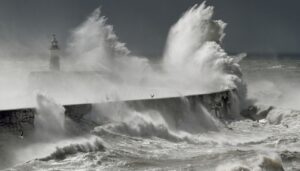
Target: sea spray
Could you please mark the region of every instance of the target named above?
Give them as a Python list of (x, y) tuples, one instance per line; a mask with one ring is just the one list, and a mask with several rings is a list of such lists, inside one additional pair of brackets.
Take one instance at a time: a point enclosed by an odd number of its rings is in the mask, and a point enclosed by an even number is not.
[[(234, 57), (229, 56), (222, 48), (220, 44), (225, 35), (224, 31), (226, 24), (219, 20), (212, 20), (213, 14), (213, 7), (205, 5), (203, 2), (200, 6), (196, 5), (186, 12), (170, 30), (163, 59), (163, 66), (169, 75), (180, 75), (180, 77), (176, 77), (178, 82), (185, 82), (186, 87), (209, 91), (217, 91), (227, 89), (236, 89), (240, 101), (244, 101), (246, 96), (246, 86), (242, 78), (242, 73), (238, 63), (241, 58), (240, 56)], [(240, 102), (240, 106), (243, 107), (244, 102)]]
[(97, 112), (95, 116), (93, 116), (97, 118), (94, 120), (99, 120), (99, 116), (107, 124), (97, 127), (93, 130), (93, 134), (100, 135), (106, 132), (110, 132), (122, 134), (139, 137), (151, 137), (155, 136), (161, 138), (167, 139), (173, 141), (177, 141), (185, 139), (189, 134), (183, 131), (177, 131), (174, 129), (170, 128), (167, 122), (163, 116), (157, 111), (153, 110), (147, 110), (143, 112), (137, 111), (135, 109), (131, 108), (125, 103), (117, 103), (113, 104), (109, 104), (99, 105), (95, 107)]
[[(100, 137), (105, 136), (106, 140), (112, 146), (105, 146), (105, 150), (108, 154), (99, 163), (96, 159), (101, 156), (102, 144), (97, 141), (89, 140), (82, 142), (74, 142), (75, 140), (64, 142), (55, 150), (55, 145), (44, 144), (30, 150), (30, 154), (41, 157), (33, 152), (39, 152), (50, 146), (44, 162), (37, 160), (24, 164), (26, 169), (55, 169), (62, 170), (71, 169), (76, 170), (99, 169), (103, 166), (108, 167), (102, 170), (126, 170), (159, 169), (174, 170), (181, 165), (189, 165), (192, 170), (212, 170), (222, 162), (229, 162), (228, 168), (224, 165), (220, 165), (217, 170), (249, 170), (253, 168), (260, 170), (282, 170), (282, 163), (279, 157), (274, 158), (268, 155), (261, 156), (261, 150), (272, 150), (272, 140), (286, 137), (287, 133), (299, 135), (296, 129), (292, 132), (281, 125), (277, 127), (257, 123), (247, 120), (232, 123), (238, 125), (229, 130), (220, 129), (221, 123), (200, 103), (194, 106), (183, 97), (183, 105), (164, 103), (160, 104), (166, 107), (162, 111), (143, 108), (139, 110), (130, 108), (124, 103), (118, 106), (107, 103), (100, 105), (98, 111), (89, 117), (99, 125), (91, 133)], [(74, 57), (78, 62), (78, 69), (83, 69), (109, 72), (121, 77), (124, 81), (114, 82), (116, 87), (121, 90), (126, 85), (130, 84), (156, 87), (161, 88), (174, 88), (184, 95), (187, 89), (202, 90), (223, 90), (229, 88), (236, 89), (230, 92), (232, 110), (233, 114), (239, 114), (240, 107), (245, 94), (241, 71), (237, 63), (239, 58), (230, 57), (222, 48), (220, 44), (224, 35), (223, 31), (225, 24), (220, 21), (211, 21), (213, 9), (202, 4), (189, 10), (178, 23), (184, 23), (176, 32), (170, 31), (168, 43), (161, 67), (162, 72), (154, 72), (147, 60), (139, 58), (133, 58), (127, 53), (115, 53), (119, 48), (115, 46), (118, 40), (113, 31), (112, 27), (107, 27), (106, 19), (101, 17), (97, 9), (88, 20), (72, 33), (76, 35), (69, 49), (75, 50)], [(280, 123), (287, 122), (296, 126), (295, 116), (288, 118), (283, 117)], [(297, 145), (297, 140), (291, 139), (292, 143), (287, 144), (282, 140), (278, 141), (279, 147), (281, 143), (286, 147), (293, 144)], [(194, 137), (201, 138), (203, 144), (191, 144)], [(60, 106), (54, 106), (52, 112), (63, 113)], [(293, 156), (292, 162), (288, 164), (294, 166), (298, 159)], [(248, 163), (238, 162), (242, 159), (253, 159)], [(95, 93), (103, 91), (106, 85), (102, 85)], [(89, 159), (98, 162), (90, 164)], [(57, 125), (63, 125), (55, 119)], [(154, 99), (158, 91), (154, 91)], [(113, 163), (110, 168), (107, 163)], [(127, 48), (122, 44), (121, 49)], [(151, 67), (143, 70), (144, 66)], [(88, 59), (84, 63), (85, 55)], [(236, 163), (232, 168), (232, 161)], [(166, 108), (173, 109), (167, 112)], [(58, 128), (64, 130), (65, 126)], [(140, 65), (139, 61), (146, 65)], [(25, 155), (21, 151), (20, 156)], [(87, 86), (91, 83), (86, 81)], [(210, 131), (217, 126), (216, 130)], [(51, 131), (53, 126), (49, 126)], [(270, 137), (269, 133), (275, 137)]]
[(151, 103), (143, 102), (126, 102), (99, 104), (94, 106), (95, 110), (93, 113), (85, 116), (85, 119), (98, 122), (101, 126), (95, 128), (93, 132), (97, 135), (101, 135), (104, 133), (112, 133), (123, 134), (138, 137), (157, 137), (166, 139), (172, 141), (181, 141), (186, 140), (190, 142), (193, 142), (192, 134), (196, 134), (211, 131), (217, 131), (224, 128), (224, 125), (211, 114), (208, 111), (200, 102), (192, 103), (186, 97), (181, 99), (172, 99), (154, 100), (156, 101)]
[[(181, 93), (184, 94), (190, 90), (196, 90), (193, 92), (210, 92), (228, 89), (238, 89), (233, 94), (234, 110), (230, 110), (237, 116), (239, 112), (240, 100), (245, 87), (242, 77), (241, 71), (234, 57), (229, 57), (219, 44), (225, 35), (223, 31), (226, 24), (221, 21), (212, 21), (213, 9), (202, 4), (199, 6), (195, 6), (184, 15), (171, 29), (168, 37), (166, 50), (163, 57), (161, 67), (162, 70), (154, 71), (150, 63), (144, 58), (137, 58), (130, 55), (128, 50), (123, 43), (120, 43), (111, 26), (106, 24), (106, 19), (100, 16), (100, 10), (96, 9), (86, 22), (73, 31), (72, 39), (68, 51), (74, 53), (75, 59), (84, 61), (83, 65), (89, 69), (98, 70), (112, 73), (120, 76), (122, 80), (117, 86), (120, 90), (127, 86), (134, 85), (138, 87), (143, 88), (147, 91), (147, 86), (156, 87), (158, 90), (165, 87), (176, 90)], [(145, 125), (149, 125), (154, 133), (158, 127), (168, 130), (195, 132), (211, 130), (218, 130), (218, 125), (213, 118), (207, 117), (209, 112), (205, 107), (198, 106), (198, 110), (191, 112), (188, 105), (184, 106), (185, 110), (177, 115), (171, 112), (166, 115), (166, 111), (154, 111), (155, 113), (147, 111), (136, 111), (120, 105), (110, 104), (108, 105), (99, 105), (98, 112), (99, 116), (96, 117), (95, 121), (105, 123), (109, 122), (112, 123), (107, 128), (120, 132), (122, 127), (126, 130), (135, 135), (144, 135), (143, 130)], [(164, 122), (157, 118), (153, 118), (153, 116), (159, 116)], [(132, 118), (140, 122), (135, 124)], [(102, 91), (106, 87), (101, 87)], [(95, 66), (99, 63), (99, 67)], [(135, 125), (135, 129), (131, 127)]]
[(125, 45), (125, 43), (120, 42), (113, 29), (113, 26), (106, 23), (107, 19), (103, 16), (101, 16), (100, 10), (98, 7), (88, 18), (85, 22), (78, 27), (72, 31), (72, 33), (67, 49), (69, 62), (72, 63), (71, 69), (76, 70), (87, 70), (98, 71), (111, 74), (123, 78), (123, 82), (129, 84), (133, 82), (135, 83), (141, 79), (140, 77), (136, 78), (139, 80), (131, 80), (143, 73), (145, 69), (149, 67), (148, 59), (144, 58), (137, 57), (130, 55), (130, 52)]
[(179, 102), (179, 106), (175, 105), (173, 110), (181, 111), (177, 114), (177, 116), (172, 112), (162, 111), (160, 112), (164, 115), (168, 114), (172, 119), (173, 121), (177, 123), (175, 127), (178, 130), (182, 130), (195, 134), (202, 132), (213, 131), (219, 131), (223, 126), (223, 124), (211, 113), (208, 110), (200, 101), (194, 104), (188, 98), (184, 97), (182, 97)]
[(87, 20), (73, 31), (67, 50), (69, 59), (76, 61), (73, 69), (80, 69), (98, 71), (118, 76), (122, 81), (118, 82), (118, 86), (121, 90), (124, 86), (133, 85), (146, 89), (149, 87), (160, 89), (166, 88), (178, 91), (183, 94), (190, 91), (197, 92), (210, 92), (228, 89), (239, 89), (242, 97), (244, 85), (240, 68), (235, 58), (228, 55), (219, 44), (220, 44), (224, 36), (224, 29), (226, 25), (225, 22), (212, 20), (213, 12), (213, 7), (207, 7), (204, 3), (198, 6), (196, 5), (185, 13), (171, 29), (167, 40), (166, 49), (162, 57), (161, 63), (155, 66), (152, 65), (147, 58), (133, 56), (123, 42), (120, 42), (111, 25), (106, 24), (107, 18), (101, 16), (100, 10), (96, 9)]
[[(0, 163), (1, 164), (0, 168), (6, 167), (9, 165), (14, 165), (28, 161), (33, 159), (38, 156), (48, 154), (50, 150), (59, 139), (63, 139), (65, 134), (65, 123), (64, 108), (56, 103), (50, 98), (43, 95), (38, 95), (36, 99), (37, 101), (37, 108), (36, 110), (37, 114), (35, 115), (34, 122), (34, 129), (31, 127), (22, 127), (21, 134), (20, 136), (13, 135), (9, 135), (10, 131), (6, 133), (9, 134), (4, 137), (8, 140), (5, 144), (1, 144), (0, 148), (2, 155), (5, 159), (5, 164)], [(6, 150), (1, 150), (2, 147)], [(50, 145), (47, 143), (51, 142)]]
[(195, 5), (189, 10), (178, 20), (176, 24), (171, 27), (168, 37), (164, 57), (165, 65), (172, 67), (179, 67), (183, 64), (188, 62), (192, 59), (195, 52), (200, 48), (207, 42), (211, 41), (220, 42), (225, 35), (223, 31), (226, 25), (226, 24), (221, 21), (212, 21), (213, 11), (213, 6), (206, 7), (205, 3), (203, 3), (199, 6)]
[(124, 44), (119, 42), (117, 36), (114, 34), (112, 25), (106, 25), (106, 18), (101, 16), (100, 15), (100, 10), (98, 7), (84, 23), (75, 29), (73, 31), (70, 42), (69, 41), (69, 46), (67, 50), (75, 61), (81, 64), (76, 66), (86, 69), (99, 70), (99, 69), (104, 70), (111, 70), (111, 63), (116, 56), (122, 56), (126, 55), (130, 52), (124, 45)]
[(60, 136), (64, 136), (65, 132), (65, 113), (64, 115), (65, 110), (63, 106), (57, 104), (52, 100), (43, 95), (37, 95), (37, 114), (35, 118), (35, 127), (36, 133), (38, 137), (42, 137), (48, 139), (56, 138)]
[[(244, 91), (244, 85), (240, 68), (235, 59), (227, 54), (222, 48), (220, 44), (224, 36), (225, 23), (212, 20), (213, 8), (202, 4), (199, 6), (195, 6), (183, 15), (183, 17), (171, 28), (168, 38), (165, 52), (163, 56), (160, 70), (154, 71), (153, 67), (146, 58), (132, 56), (124, 44), (119, 41), (111, 26), (106, 24), (106, 18), (100, 16), (100, 10), (96, 9), (88, 19), (81, 25), (77, 28), (73, 30), (68, 49), (68, 57), (70, 61), (74, 60), (71, 70), (94, 71), (111, 75), (116, 75), (121, 79), (113, 82), (117, 88), (121, 90), (126, 86), (134, 85), (141, 88), (150, 87), (175, 89), (182, 94), (190, 90), (195, 90), (195, 92), (216, 91), (227, 89), (237, 89), (237, 96), (233, 102), (238, 105)], [(184, 107), (184, 113), (175, 114), (170, 112), (152, 110), (144, 111), (139, 111), (122, 106), (118, 107), (112, 106), (113, 111), (104, 109), (98, 115), (97, 122), (105, 124), (94, 129), (93, 133), (98, 134), (102, 131), (111, 131), (132, 136), (152, 137), (153, 136), (175, 141), (181, 140), (190, 139), (192, 133), (196, 133), (214, 130), (217, 131), (220, 123), (216, 122), (215, 118), (209, 116), (208, 110), (199, 104), (196, 111), (191, 112), (187, 103)], [(65, 132), (64, 117), (64, 108), (42, 97), (42, 101), (46, 100), (46, 104), (42, 104), (40, 108), (44, 110), (37, 118), (37, 126), (40, 123), (41, 130), (49, 130), (50, 134), (48, 137), (58, 136)], [(99, 92), (105, 90), (106, 87), (99, 87)], [(235, 113), (240, 112), (237, 106)], [(86, 86), (89, 87), (89, 82), (85, 82)], [(112, 84), (102, 84), (103, 86)], [(95, 90), (95, 94), (99, 93)]]

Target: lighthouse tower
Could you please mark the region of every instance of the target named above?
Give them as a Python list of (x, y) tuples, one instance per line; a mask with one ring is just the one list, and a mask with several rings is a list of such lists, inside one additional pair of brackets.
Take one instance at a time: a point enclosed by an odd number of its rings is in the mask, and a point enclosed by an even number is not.
[(60, 50), (58, 45), (58, 41), (56, 39), (56, 35), (54, 34), (53, 33), (52, 37), (50, 49), (50, 63), (49, 67), (51, 71), (52, 70), (56, 71), (60, 70), (60, 61), (59, 52)]

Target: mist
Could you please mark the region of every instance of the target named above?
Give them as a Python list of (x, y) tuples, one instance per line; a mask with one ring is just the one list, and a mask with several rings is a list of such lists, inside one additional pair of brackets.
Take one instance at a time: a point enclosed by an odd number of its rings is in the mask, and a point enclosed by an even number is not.
[[(136, 170), (149, 169), (183, 170), (187, 169), (196, 170), (234, 170), (238, 169), (253, 170), (283, 170), (283, 166), (293, 167), (299, 164), (292, 160), (298, 160), (298, 147), (299, 113), (297, 104), (298, 98), (298, 63), (294, 61), (254, 60), (249, 62), (245, 54), (231, 55), (226, 49), (226, 30), (228, 25), (215, 15), (214, 7), (204, 3), (190, 7), (174, 21), (166, 21), (161, 25), (168, 25), (168, 30), (156, 58), (142, 51), (154, 48), (148, 45), (147, 39), (140, 39), (139, 44), (145, 48), (138, 51), (129, 44), (138, 34), (129, 34), (143, 27), (138, 24), (129, 24), (132, 29), (125, 40), (119, 27), (114, 25), (110, 15), (105, 15), (105, 9), (85, 6), (81, 14), (89, 12), (83, 16), (68, 16), (72, 14), (66, 11), (66, 18), (58, 19), (59, 14), (68, 4), (66, 0), (55, 14), (50, 10), (45, 10), (45, 15), (53, 14), (53, 20), (43, 26), (40, 17), (35, 18), (41, 25), (30, 31), (24, 28), (24, 32), (37, 32), (33, 34), (21, 36), (10, 36), (8, 29), (4, 33), (10, 41), (0, 41), (0, 79), (0, 107), (8, 124), (14, 124), (14, 130), (6, 129), (1, 136), (3, 144), (0, 157), (0, 168), (12, 167), (16, 170), (53, 169), (61, 170), (70, 169), (80, 170), (95, 169), (103, 170), (112, 169)], [(28, 122), (9, 121), (17, 114), (5, 115), (15, 109), (24, 112), (18, 109), (29, 109), (32, 115)], [(45, 25), (56, 34), (50, 43), (49, 36), (44, 37)], [(53, 58), (59, 59), (55, 68), (51, 62)], [(51, 29), (55, 26), (66, 29), (62, 31)], [(252, 39), (244, 39), (246, 47)], [(153, 22), (161, 22), (157, 17)], [(23, 21), (15, 25), (24, 25)], [(53, 0), (50, 4), (56, 6)]]
[[(145, 57), (136, 56), (130, 52), (125, 43), (120, 42), (115, 32), (112, 25), (107, 24), (107, 18), (102, 16), (99, 8), (94, 11), (82, 24), (72, 30), (66, 49), (62, 54), (61, 61), (62, 65), (61, 72), (48, 72), (47, 68), (49, 57), (45, 57), (40, 60), (32, 60), (21, 63), (11, 61), (10, 66), (5, 74), (2, 78), (15, 81), (9, 85), (3, 87), (7, 93), (16, 90), (20, 90), (21, 98), (17, 94), (6, 93), (13, 98), (18, 99), (20, 105), (34, 105), (35, 101), (34, 94), (44, 94), (53, 98), (60, 104), (69, 104), (83, 102), (101, 102), (108, 98), (124, 100), (149, 98), (152, 93), (157, 97), (205, 93), (237, 88), (245, 94), (245, 86), (242, 80), (239, 66), (234, 59), (227, 54), (218, 43), (222, 41), (224, 35), (225, 22), (212, 20), (213, 7), (206, 7), (204, 3), (188, 10), (182, 17), (171, 29), (167, 41), (165, 53), (161, 55), (161, 60), (154, 65)], [(182, 48), (181, 44), (182, 41), (186, 42)], [(211, 74), (210, 78), (205, 76)], [(187, 24), (187, 28), (182, 26)], [(67, 87), (68, 92), (64, 91)], [(5, 81), (7, 85), (10, 82)], [(18, 73), (23, 75), (18, 76)]]

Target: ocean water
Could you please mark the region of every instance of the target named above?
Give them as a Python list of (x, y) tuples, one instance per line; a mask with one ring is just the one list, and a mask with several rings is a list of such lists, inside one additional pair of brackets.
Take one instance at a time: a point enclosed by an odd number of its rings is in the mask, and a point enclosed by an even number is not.
[[(266, 101), (267, 95), (261, 97), (253, 89), (258, 84), (249, 82), (261, 81), (265, 74), (269, 76), (267, 80), (275, 85), (283, 79), (287, 80), (286, 84), (282, 83), (275, 87), (293, 86), (300, 71), (299, 60), (277, 60), (245, 59), (241, 66), (245, 75), (245, 79), (249, 84), (250, 97), (257, 97), (257, 104), (263, 108), (271, 104), (275, 107), (269, 113), (266, 119), (260, 120), (259, 122), (246, 119), (229, 122), (222, 122), (216, 121), (202, 127), (201, 131), (195, 132), (171, 129), (163, 115), (157, 111), (138, 112), (123, 104), (112, 106), (99, 106), (102, 111), (88, 117), (86, 122), (80, 126), (82, 131), (79, 135), (70, 135), (66, 137), (34, 144), (21, 146), (16, 157), (23, 161), (32, 157), (32, 159), (13, 167), (7, 170), (223, 170), (288, 170), (300, 170), (300, 142), (299, 138), (300, 118), (300, 112), (294, 108), (286, 108), (291, 103), (283, 99), (294, 97), (279, 96), (276, 102)], [(205, 110), (195, 114), (185, 113), (183, 117), (203, 117)], [(185, 121), (191, 128), (196, 123)], [(114, 118), (121, 114), (123, 118)], [(88, 122), (92, 117), (94, 122)], [(102, 113), (108, 111), (110, 115)], [(277, 75), (272, 78), (272, 74)], [(282, 105), (277, 105), (280, 101)], [(276, 77), (280, 75), (285, 77)], [(268, 86), (266, 89), (271, 90)]]
[[(25, 139), (15, 139), (14, 153), (10, 157), (18, 164), (6, 170), (223, 170), (233, 171), (238, 170), (300, 170), (300, 164), (300, 111), (292, 107), (286, 107), (297, 104), (284, 99), (294, 99), (284, 92), (274, 100), (273, 92), (265, 92), (274, 90), (269, 87), (260, 86), (262, 90), (251, 90), (256, 88), (260, 81), (266, 81), (277, 88), (275, 94), (281, 87), (283, 91), (286, 85), (291, 87), (286, 91), (292, 91), (293, 87), (297, 82), (297, 75), (300, 71), (299, 60), (266, 60), (246, 58), (241, 64), (246, 82), (249, 82), (249, 97), (256, 98), (255, 102), (262, 110), (270, 105), (274, 106), (265, 119), (254, 121), (247, 119), (237, 120), (228, 122), (217, 119), (206, 110), (200, 110), (196, 113), (183, 112), (181, 117), (192, 119), (181, 120), (184, 126), (175, 128), (170, 126), (171, 117), (180, 117), (171, 115), (167, 117), (159, 111), (152, 110), (138, 111), (124, 104), (110, 104), (94, 107), (98, 109), (85, 117), (85, 122), (77, 123), (66, 120), (64, 127), (57, 127), (62, 123), (55, 123), (54, 119), (48, 118), (53, 124), (48, 125), (47, 134), (43, 135), (37, 134), (41, 141), (30, 142)], [(195, 118), (204, 119), (208, 115), (209, 124), (203, 125), (192, 122)], [(61, 107), (49, 105), (54, 112), (61, 112)], [(188, 131), (187, 127), (198, 131)], [(59, 122), (63, 118), (57, 118)], [(273, 97), (268, 97), (269, 93)], [(283, 78), (286, 82), (282, 83)], [(198, 127), (202, 129), (194, 129)]]
[(300, 62), (299, 58), (279, 57), (266, 57), (268, 58), (260, 57), (249, 57), (249, 59), (246, 59), (241, 62), (241, 65), (243, 69), (244, 77), (247, 82), (250, 97), (257, 98), (261, 102), (265, 104), (269, 104), (286, 108), (300, 109), (299, 102), (299, 88), (300, 79), (299, 81), (300, 71), (299, 73)]
[(147, 60), (130, 55), (125, 45), (119, 42), (111, 27), (105, 23), (106, 19), (100, 16), (100, 9), (95, 10), (89, 18), (73, 32), (73, 39), (68, 48), (75, 53), (70, 55), (75, 56), (73, 70), (80, 64), (80, 70), (90, 70), (100, 68), (118, 75), (124, 80), (116, 85), (119, 86), (132, 84), (136, 86), (146, 85), (157, 87), (171, 88), (183, 93), (187, 89), (203, 91), (216, 91), (232, 88), (237, 90), (238, 96), (233, 105), (237, 107), (232, 116), (237, 116), (250, 104), (257, 106), (258, 113), (272, 107), (267, 113), (266, 118), (255, 121), (240, 117), (236, 117), (232, 120), (225, 120), (214, 117), (200, 102), (195, 110), (190, 110), (190, 105), (185, 98), (180, 99), (183, 105), (171, 105), (166, 102), (165, 106), (172, 106), (172, 110), (179, 111), (175, 114), (166, 110), (146, 109), (140, 110), (124, 103), (110, 103), (94, 105), (91, 113), (86, 114), (81, 121), (75, 122), (64, 115), (64, 108), (50, 97), (38, 98), (43, 99), (43, 103), (37, 107), (38, 111), (35, 121), (35, 129), (25, 130), (25, 136), (21, 137), (7, 133), (1, 133), (0, 160), (1, 169), (22, 171), (33, 170), (162, 170), (247, 171), (265, 171), (300, 170), (300, 129), (299, 86), (300, 62), (296, 59), (279, 59), (243, 57), (245, 55), (229, 56), (222, 48), (221, 44), (226, 24), (219, 20), (212, 20), (213, 8), (203, 4), (191, 8), (171, 27), (166, 46), (160, 65), (162, 73), (146, 68), (150, 65)]

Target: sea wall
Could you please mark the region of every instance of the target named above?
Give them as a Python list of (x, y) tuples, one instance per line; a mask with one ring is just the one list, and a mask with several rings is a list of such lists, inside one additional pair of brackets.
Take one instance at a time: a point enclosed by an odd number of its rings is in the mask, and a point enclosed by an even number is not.
[[(224, 119), (233, 119), (230, 114), (232, 110), (233, 99), (232, 94), (234, 94), (236, 90), (228, 90), (224, 91), (207, 94), (203, 94), (193, 95), (183, 97), (159, 98), (152, 97), (148, 99), (140, 100), (135, 100), (125, 101), (126, 104), (132, 108), (138, 111), (147, 110), (156, 110), (166, 114), (171, 114), (175, 116), (179, 121), (183, 113), (187, 112), (198, 112), (199, 105), (207, 110), (211, 114), (217, 118)], [(13, 133), (20, 134), (24, 127), (30, 127), (34, 130), (34, 119), (37, 114), (36, 109), (32, 108), (28, 108), (22, 109), (0, 111), (0, 132), (9, 131)], [(84, 115), (92, 111), (93, 107), (93, 104), (77, 104), (75, 105), (65, 105), (65, 115), (75, 121), (79, 121)], [(111, 103), (121, 103), (119, 102), (108, 102)]]

